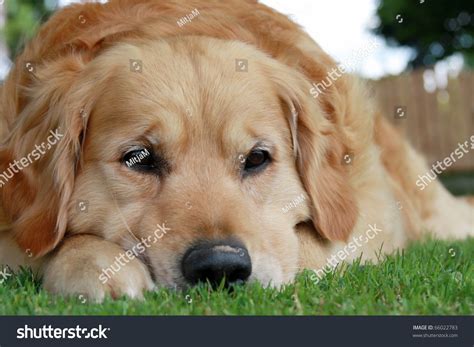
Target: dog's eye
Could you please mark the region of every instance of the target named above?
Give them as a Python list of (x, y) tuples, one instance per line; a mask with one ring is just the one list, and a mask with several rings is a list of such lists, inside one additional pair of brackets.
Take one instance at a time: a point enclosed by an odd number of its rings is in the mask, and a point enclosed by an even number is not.
[(262, 170), (267, 166), (270, 161), (270, 155), (268, 151), (260, 149), (253, 149), (249, 154), (246, 159), (244, 169), (247, 173), (254, 173), (258, 172)]
[(145, 148), (143, 149), (133, 150), (128, 152), (123, 156), (122, 161), (127, 167), (133, 169), (143, 171), (151, 171), (157, 169), (156, 161), (154, 156), (152, 152)]

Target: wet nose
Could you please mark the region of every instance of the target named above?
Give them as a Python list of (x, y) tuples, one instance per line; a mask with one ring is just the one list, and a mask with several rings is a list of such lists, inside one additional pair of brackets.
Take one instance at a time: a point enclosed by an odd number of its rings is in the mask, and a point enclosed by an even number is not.
[(251, 260), (247, 250), (240, 242), (234, 241), (202, 241), (187, 250), (182, 260), (182, 271), (185, 278), (189, 283), (194, 284), (208, 281), (214, 286), (218, 286), (224, 279), (226, 286), (243, 283), (249, 278), (252, 270)]

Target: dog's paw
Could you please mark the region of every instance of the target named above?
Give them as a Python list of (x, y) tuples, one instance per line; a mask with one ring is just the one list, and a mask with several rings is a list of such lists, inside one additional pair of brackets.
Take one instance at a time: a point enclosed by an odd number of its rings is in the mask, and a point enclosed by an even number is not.
[(78, 297), (80, 301), (102, 302), (107, 295), (116, 298), (123, 296), (142, 300), (144, 292), (154, 289), (154, 284), (146, 267), (139, 259), (125, 256), (125, 251), (117, 245), (95, 237), (83, 235), (74, 237), (65, 241), (58, 251), (51, 256), (44, 270), (43, 279), (43, 286), (49, 292), (62, 295)]

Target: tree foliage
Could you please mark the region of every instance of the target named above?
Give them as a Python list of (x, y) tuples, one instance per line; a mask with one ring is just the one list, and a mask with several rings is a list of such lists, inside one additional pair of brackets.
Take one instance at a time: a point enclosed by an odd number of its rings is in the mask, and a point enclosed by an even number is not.
[(4, 36), (9, 52), (10, 58), (14, 58), (23, 49), (25, 42), (31, 38), (37, 31), (42, 22), (44, 22), (52, 13), (56, 4), (56, 1), (30, 0), (7, 0), (4, 5), (6, 8), (6, 22), (2, 33)]
[(424, 66), (429, 66), (457, 52), (461, 53), (464, 57), (467, 65), (474, 68), (474, 0), (380, 0), (377, 12), (380, 23), (378, 27), (374, 29), (375, 33), (384, 36), (389, 44), (396, 46), (409, 46), (415, 51), (410, 63), (413, 67)]

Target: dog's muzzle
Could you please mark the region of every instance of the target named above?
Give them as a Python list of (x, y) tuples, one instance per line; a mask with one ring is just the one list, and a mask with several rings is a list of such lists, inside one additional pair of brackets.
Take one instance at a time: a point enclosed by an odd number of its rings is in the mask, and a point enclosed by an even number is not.
[(246, 248), (238, 241), (230, 240), (232, 241), (201, 241), (190, 248), (185, 254), (182, 259), (182, 271), (185, 278), (190, 284), (195, 284), (199, 282), (205, 282), (209, 281), (213, 286), (218, 286), (224, 280), (226, 286), (244, 283), (250, 276), (252, 269), (251, 259)]

